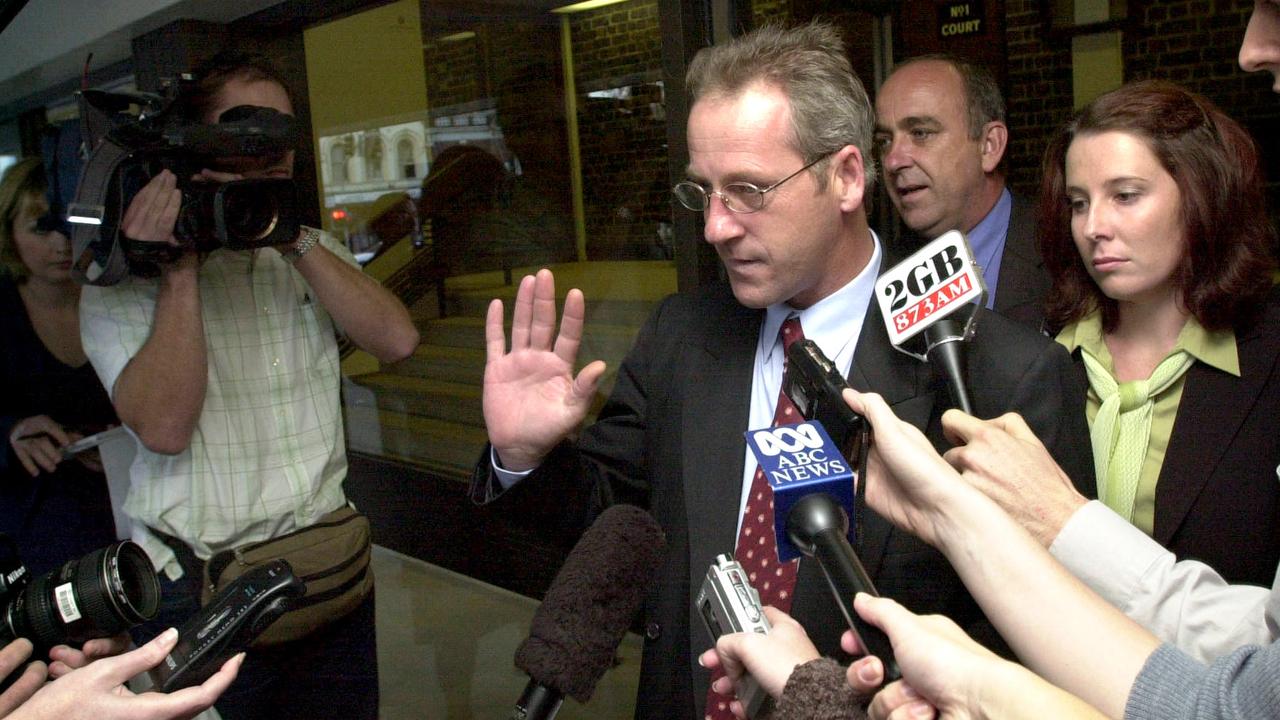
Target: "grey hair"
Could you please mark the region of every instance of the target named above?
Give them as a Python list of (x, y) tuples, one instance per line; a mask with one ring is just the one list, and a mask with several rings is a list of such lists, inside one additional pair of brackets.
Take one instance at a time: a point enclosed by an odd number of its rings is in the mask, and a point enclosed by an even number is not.
[[(733, 95), (758, 82), (778, 87), (788, 99), (791, 110), (792, 137), (787, 139), (807, 164), (851, 144), (861, 151), (866, 179), (866, 197), (870, 197), (876, 178), (875, 162), (870, 151), (874, 128), (874, 111), (864, 87), (852, 69), (844, 42), (834, 26), (819, 21), (790, 28), (770, 24), (719, 45), (700, 50), (691, 62), (686, 75), (686, 86), (691, 105), (702, 97), (718, 94)], [(824, 162), (811, 169), (820, 183), (825, 185)]]

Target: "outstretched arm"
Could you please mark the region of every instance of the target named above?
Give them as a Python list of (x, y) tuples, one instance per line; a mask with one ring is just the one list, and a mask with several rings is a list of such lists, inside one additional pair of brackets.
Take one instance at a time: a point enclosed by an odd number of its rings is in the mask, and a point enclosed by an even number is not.
[(969, 486), (933, 449), (919, 430), (897, 418), (879, 396), (846, 391), (845, 398), (853, 409), (865, 415), (874, 428), (875, 440), (866, 493), (868, 502), (880, 514), (939, 548), (947, 557), (995, 627), (1030, 668), (1114, 718), (1122, 715), (1129, 690), (1146, 660), (1159, 644), (1156, 638), (1098, 597), (1057, 563), (1035, 539), (986, 496)]
[(985, 422), (958, 412), (948, 412), (942, 419), (949, 437), (959, 445), (944, 455), (969, 483), (992, 499), (1025, 528), (1069, 570), (1110, 603), (1161, 638), (1206, 663), (1246, 644), (1269, 644), (1280, 634), (1280, 594), (1255, 586), (1227, 584), (1211, 567), (1193, 560), (1178, 561), (1175, 555), (1099, 502), (1089, 502), (1077, 492), (1021, 417), (1011, 414)]
[(142, 647), (119, 656), (103, 659), (71, 672), (40, 689), (7, 718), (11, 720), (165, 720), (190, 717), (210, 707), (237, 676), (244, 654), (234, 656), (203, 684), (168, 693), (151, 692), (135, 695), (124, 684), (127, 680), (160, 664), (176, 644), (178, 631), (170, 629)]
[[(868, 709), (872, 719), (930, 717), (933, 711), (945, 718), (958, 717), (1010, 720), (1036, 720), (1047, 717), (1100, 720), (1103, 715), (1078, 698), (1052, 685), (1021, 666), (1000, 658), (968, 637), (955, 623), (942, 616), (917, 616), (890, 599), (858, 594), (854, 607), (865, 619), (883, 629), (891, 639), (903, 678), (878, 692)], [(850, 685), (858, 685), (850, 668)]]

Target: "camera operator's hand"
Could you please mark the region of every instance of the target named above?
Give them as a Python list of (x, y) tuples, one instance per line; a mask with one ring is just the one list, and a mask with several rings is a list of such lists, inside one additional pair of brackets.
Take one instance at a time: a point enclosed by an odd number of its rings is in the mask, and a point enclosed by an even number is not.
[[(5, 717), (25, 702), (40, 689), (46, 678), (47, 670), (44, 662), (36, 661), (27, 664), (21, 675), (10, 687), (0, 694), (0, 717)], [(28, 640), (20, 638), (9, 643), (0, 652), (0, 679), (4, 679), (21, 667), (30, 657), (33, 651), (32, 643)]]
[(176, 643), (178, 635), (176, 629), (169, 629), (147, 644), (126, 654), (96, 662), (68, 674), (42, 688), (10, 716), (10, 720), (165, 720), (190, 717), (210, 707), (236, 677), (244, 656), (240, 654), (227, 661), (220, 670), (200, 685), (168, 693), (150, 692), (135, 694), (124, 685), (127, 680), (159, 664)]
[(61, 448), (71, 442), (71, 438), (60, 424), (45, 414), (25, 418), (15, 423), (10, 433), (9, 441), (15, 455), (29, 474), (34, 478), (42, 471), (53, 473), (61, 459)]
[(176, 247), (180, 244), (173, 234), (182, 201), (182, 193), (177, 187), (177, 177), (169, 170), (163, 170), (149, 181), (135, 196), (126, 210), (120, 227), (126, 237), (138, 241), (165, 243)]
[(128, 632), (123, 632), (113, 637), (92, 639), (86, 642), (80, 650), (64, 645), (59, 645), (50, 649), (49, 675), (56, 679), (97, 660), (122, 654), (131, 648), (132, 641)]

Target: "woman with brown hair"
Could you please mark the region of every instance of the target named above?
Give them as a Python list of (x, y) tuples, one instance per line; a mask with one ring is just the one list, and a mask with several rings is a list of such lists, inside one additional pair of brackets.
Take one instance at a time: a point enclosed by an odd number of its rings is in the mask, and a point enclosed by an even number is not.
[(1280, 437), (1275, 423), (1280, 414), (1280, 302), (1271, 282), (1273, 233), (1265, 212), (1264, 188), (1256, 148), (1246, 131), (1201, 96), (1167, 82), (1149, 81), (1132, 83), (1096, 99), (1054, 138), (1046, 151), (1040, 209), (1042, 253), (1054, 284), (1047, 300), (1047, 320), (1076, 359), (1088, 383), (1087, 407), (1100, 500), (1180, 557), (1196, 557), (1218, 570), (1228, 581), (1269, 585), (1280, 557), (1280, 485), (1273, 474), (1280, 459)]
[(118, 423), (110, 402), (88, 361), (80, 341), (78, 307), (81, 288), (70, 278), (70, 242), (48, 210), (45, 170), (39, 158), (28, 158), (11, 167), (0, 182), (0, 336), (6, 350), (0, 354), (0, 428), (8, 445), (0, 456), (0, 531), (12, 535), (29, 570), (36, 575), (115, 540), (116, 534), (104, 476), (95, 450), (63, 459), (62, 448), (77, 439)]

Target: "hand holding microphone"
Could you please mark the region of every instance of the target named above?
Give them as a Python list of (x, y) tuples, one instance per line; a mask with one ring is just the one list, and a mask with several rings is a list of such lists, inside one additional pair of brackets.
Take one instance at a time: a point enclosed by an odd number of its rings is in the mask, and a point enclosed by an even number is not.
[(787, 530), (789, 538), (807, 556), (817, 559), (834, 597), (852, 632), (866, 651), (880, 659), (884, 666), (885, 681), (898, 680), (901, 676), (895, 660), (892, 644), (881, 629), (864, 621), (854, 608), (853, 599), (859, 592), (878, 597), (875, 587), (846, 538), (848, 531), (848, 518), (842, 507), (830, 496), (824, 493), (813, 493), (801, 498), (791, 509), (787, 516)]
[[(774, 492), (775, 530), (779, 559), (784, 562), (802, 555), (817, 559), (843, 617), (867, 650), (881, 658), (890, 681), (898, 676), (890, 643), (878, 629), (863, 622), (851, 606), (856, 592), (878, 594), (850, 544), (849, 510), (854, 509), (854, 470), (819, 420), (747, 432), (747, 440)], [(806, 419), (819, 414), (836, 423), (846, 451), (854, 456), (858, 474), (863, 476), (871, 440), (865, 420), (847, 407), (839, 393), (846, 387), (844, 379), (812, 341), (796, 342), (789, 351), (784, 391)]]

